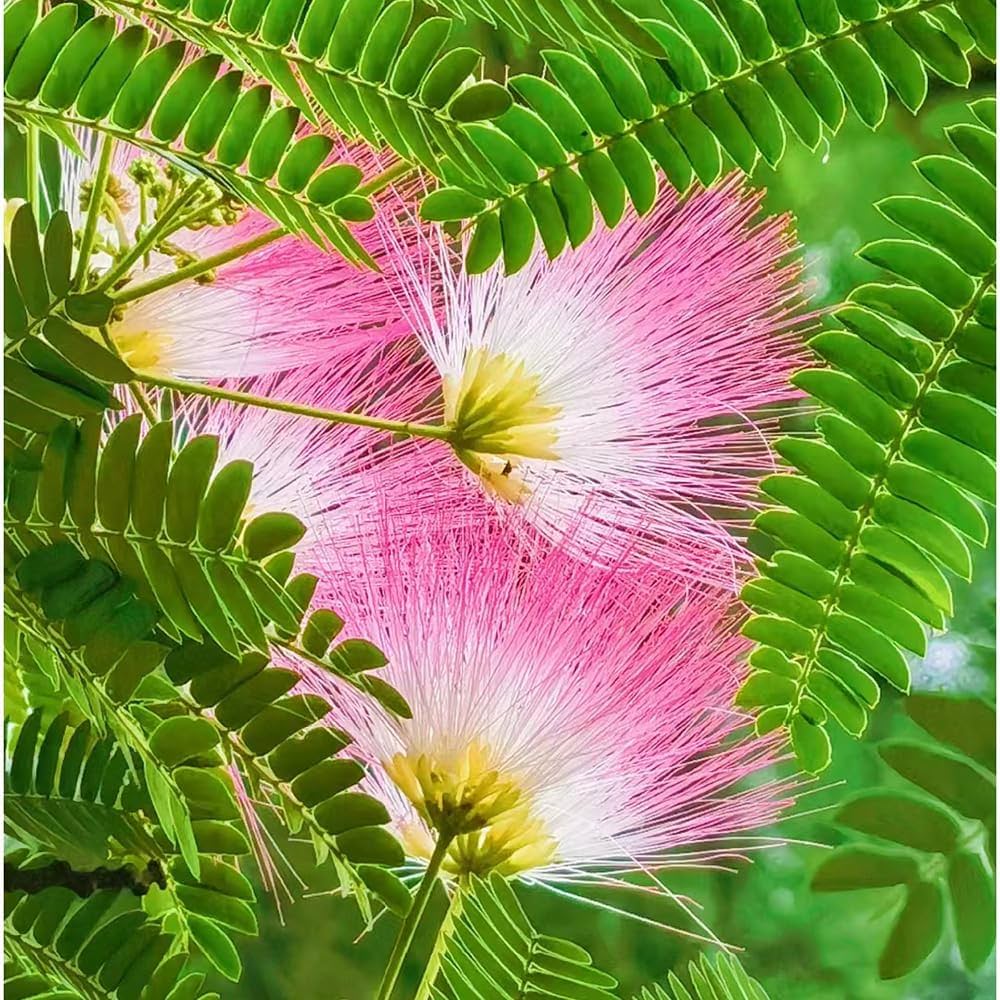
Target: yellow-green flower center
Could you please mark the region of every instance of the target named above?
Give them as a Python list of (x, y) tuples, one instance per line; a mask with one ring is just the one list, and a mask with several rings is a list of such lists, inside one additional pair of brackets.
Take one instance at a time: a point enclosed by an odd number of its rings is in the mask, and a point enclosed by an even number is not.
[(129, 322), (126, 312), (126, 317), (110, 326), (108, 332), (123, 360), (135, 371), (151, 373), (166, 373), (165, 357), (174, 338), (164, 332), (133, 327)]
[[(541, 821), (533, 817), (529, 798), (523, 793), (516, 776), (503, 774), (490, 766), (488, 750), (475, 741), (462, 751), (444, 756), (398, 754), (385, 764), (387, 773), (412, 803), (427, 827), (452, 840), (443, 868), (454, 874), (484, 873), (495, 870), (508, 875), (545, 865), (554, 857), (556, 845)], [(430, 857), (433, 846), (425, 828), (414, 826), (402, 830), (402, 838), (411, 856)]]
[(458, 458), (482, 480), (487, 489), (511, 503), (522, 502), (528, 492), (523, 480), (523, 459), (556, 460), (559, 456), (555, 449), (558, 433), (555, 423), (561, 407), (542, 402), (539, 376), (530, 374), (524, 363), (504, 354), (492, 354), (480, 347), (468, 355), (460, 377), (444, 379), (445, 420), (453, 427), (453, 442)]

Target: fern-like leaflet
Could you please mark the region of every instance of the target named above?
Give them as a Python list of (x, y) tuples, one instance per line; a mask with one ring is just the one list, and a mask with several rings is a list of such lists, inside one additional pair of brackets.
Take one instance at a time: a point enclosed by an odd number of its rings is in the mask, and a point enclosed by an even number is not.
[[(121, 848), (130, 828), (166, 872), (167, 890), (150, 892), (141, 912), (116, 913), (99, 939), (114, 944), (127, 934), (135, 969), (151, 972), (148, 954), (170, 959), (175, 980), (184, 969), (172, 961), (179, 949), (199, 948), (224, 975), (237, 980), (242, 967), (231, 935), (257, 933), (252, 894), (244, 877), (227, 860), (250, 852), (229, 769), (238, 768), (259, 801), (269, 801), (313, 836), (319, 860), (331, 859), (342, 887), (353, 889), (367, 917), (371, 914), (366, 888), (399, 913), (409, 905), (408, 891), (386, 867), (402, 862), (402, 851), (382, 826), (389, 818), (380, 803), (352, 789), (365, 773), (356, 762), (335, 758), (350, 738), (320, 725), (330, 705), (314, 695), (290, 693), (298, 673), (269, 665), (272, 649), (308, 659), (400, 713), (409, 710), (396, 691), (372, 673), (386, 661), (375, 648), (359, 639), (337, 640), (341, 619), (325, 608), (306, 614), (317, 580), (309, 574), (293, 575), (293, 546), (304, 531), (300, 521), (280, 513), (243, 517), (253, 468), (237, 462), (215, 472), (216, 441), (195, 436), (176, 448), (171, 421), (154, 422), (144, 436), (140, 414), (105, 426), (117, 403), (114, 388), (131, 374), (116, 357), (75, 327), (52, 295), (68, 271), (68, 257), (42, 253), (29, 208), (22, 206), (14, 220), (28, 236), (8, 257), (20, 318), (61, 315), (18, 325), (8, 362), (6, 542), (8, 649), (19, 694), (31, 699), (42, 675), (75, 716), (91, 720), (70, 737), (64, 713), (40, 737), (40, 712), (25, 715), (15, 747), (9, 790), (26, 794), (8, 803), (13, 832), (32, 847), (90, 870), (100, 862), (101, 831)], [(85, 991), (132, 968), (68, 953), (69, 972), (29, 944), (38, 940), (32, 920), (54, 894), (47, 889), (16, 905), (25, 938), (16, 957), (21, 966)], [(86, 795), (54, 797), (42, 777), (90, 724), (97, 738)], [(93, 830), (94, 816), (113, 805), (126, 770), (137, 783), (142, 819), (129, 826), (118, 812), (103, 812), (104, 826)], [(74, 845), (58, 831), (79, 828), (97, 836)], [(55, 321), (73, 335), (49, 337)], [(32, 756), (39, 741), (44, 764)], [(58, 213), (49, 227), (62, 231)]]
[[(697, 177), (705, 185), (720, 176), (727, 158), (749, 172), (760, 156), (776, 165), (784, 153), (788, 128), (813, 148), (843, 121), (846, 99), (864, 122), (875, 128), (886, 113), (886, 80), (910, 109), (919, 108), (927, 92), (927, 71), (961, 86), (971, 77), (966, 47), (994, 58), (995, 34), (990, 0), (925, 0), (881, 10), (874, 1), (795, 5), (728, 0), (713, 11), (696, 0), (664, 4), (661, 18), (643, 19), (607, 7), (597, 19), (624, 18), (641, 36), (639, 51), (620, 51), (593, 33), (569, 32), (576, 51), (544, 50), (545, 77), (525, 73), (510, 79), (511, 94), (490, 80), (464, 85), (481, 61), (475, 49), (444, 50), (448, 19), (414, 20), (406, 0), (382, 6), (356, 0), (339, 8), (313, 3), (303, 15), (285, 0), (260, 5), (179, 6), (117, 0), (104, 6), (113, 13), (153, 19), (209, 53), (180, 70), (180, 50), (154, 49), (136, 63), (147, 42), (136, 40), (134, 57), (118, 54), (123, 42), (102, 37), (86, 45), (56, 25), (39, 24), (29, 35), (11, 12), (14, 42), (38, 33), (50, 64), (19, 72), (15, 58), (7, 112), (28, 121), (86, 124), (177, 158), (209, 174), (282, 222), (361, 260), (360, 249), (337, 218), (367, 218), (341, 164), (320, 169), (332, 146), (322, 134), (294, 140), (298, 113), (376, 146), (389, 145), (404, 161), (436, 177), (442, 186), (425, 200), (422, 215), (434, 221), (472, 220), (475, 231), (466, 256), (469, 270), (482, 271), (502, 254), (508, 272), (524, 266), (538, 236), (550, 257), (582, 242), (593, 228), (595, 204), (606, 225), (617, 225), (629, 200), (641, 214), (656, 200), (656, 166), (682, 191)], [(100, 52), (92, 77), (107, 63), (121, 92), (87, 114), (68, 109), (88, 96), (87, 66), (77, 66), (77, 50)], [(276, 85), (293, 104), (273, 108), (261, 86), (244, 91), (238, 73), (219, 74), (219, 57)], [(62, 51), (80, 93), (56, 94), (45, 73)], [(153, 80), (139, 110), (134, 93), (146, 75)]]
[[(455, 886), (447, 916), (418, 996), (442, 1000), (463, 1000), (468, 996), (488, 996), (503, 1000), (516, 1000), (523, 997), (611, 1000), (616, 986), (615, 978), (595, 967), (587, 951), (569, 940), (540, 933), (529, 921), (508, 882), (496, 874), (483, 878), (468, 876)], [(686, 978), (691, 992), (674, 972), (669, 974), (666, 988), (654, 983), (641, 989), (632, 1000), (768, 1000), (765, 992), (731, 956), (719, 955), (713, 963), (706, 955), (688, 965)]]
[(643, 987), (632, 1000), (768, 1000), (768, 995), (758, 981), (750, 977), (733, 955), (720, 954), (713, 963), (706, 955), (689, 963), (686, 975), (690, 988), (672, 971), (668, 976), (668, 989), (658, 985)]
[(579, 54), (554, 48), (543, 51), (545, 78), (521, 73), (508, 82), (521, 102), (493, 121), (466, 126), (471, 139), (502, 176), (502, 185), (483, 178), (476, 186), (445, 177), (447, 186), (427, 196), (420, 211), (426, 220), (472, 220), (476, 228), (465, 258), (470, 272), (485, 270), (502, 254), (506, 271), (518, 271), (530, 257), (537, 234), (550, 258), (583, 241), (594, 226), (594, 205), (609, 228), (619, 223), (629, 200), (641, 215), (655, 203), (657, 165), (677, 189), (685, 191), (695, 177), (707, 186), (720, 176), (728, 159), (749, 173), (760, 157), (773, 166), (782, 160), (789, 130), (811, 148), (840, 127), (848, 102), (860, 119), (874, 129), (882, 122), (887, 106), (887, 81), (911, 111), (920, 107), (926, 97), (928, 72), (962, 87), (971, 79), (966, 50), (974, 46), (988, 58), (995, 58), (995, 8), (986, 0), (953, 5), (933, 0), (882, 7), (873, 0), (843, 0), (839, 3), (721, 0), (710, 8), (697, 0), (664, 0), (661, 18), (635, 21), (656, 42), (657, 54), (625, 52), (594, 34), (577, 35)]
[(131, 143), (204, 174), (290, 230), (304, 233), (321, 246), (329, 242), (350, 260), (371, 265), (371, 259), (350, 233), (347, 222), (371, 219), (372, 209), (366, 198), (354, 193), (361, 180), (360, 170), (333, 157), (334, 139), (321, 134), (298, 135), (299, 109), (272, 101), (268, 85), (244, 86), (243, 73), (231, 70), (220, 75), (221, 57), (210, 53), (185, 64), (186, 45), (179, 40), (156, 45), (149, 29), (139, 23), (116, 33), (116, 18), (104, 14), (77, 25), (77, 7), (57, 6), (41, 18), (35, 0), (18, 0), (5, 9), (5, 115), (21, 127), (33, 126), (51, 131), (64, 142), (72, 140), (73, 128), (84, 126)]
[(860, 735), (879, 696), (877, 678), (904, 692), (910, 688), (905, 651), (924, 653), (926, 626), (941, 627), (952, 608), (948, 573), (971, 574), (970, 545), (984, 546), (987, 528), (979, 505), (995, 502), (995, 301), (994, 189), (995, 102), (985, 99), (971, 106), (981, 124), (953, 126), (948, 135), (961, 157), (929, 156), (917, 162), (918, 170), (943, 198), (888, 198), (879, 208), (914, 238), (878, 240), (860, 254), (903, 280), (896, 283), (862, 285), (836, 313), (842, 328), (819, 334), (811, 343), (829, 367), (801, 372), (793, 381), (827, 407), (817, 419), (817, 439), (785, 438), (776, 447), (797, 473), (771, 476), (761, 486), (776, 506), (757, 517), (756, 527), (775, 541), (776, 550), (742, 591), (744, 600), (758, 613), (743, 629), (758, 644), (750, 659), (754, 670), (737, 696), (740, 705), (760, 709), (758, 732), (788, 726), (801, 765), (816, 773), (829, 764), (830, 742), (824, 727), (831, 718), (853, 735)]
[[(19, 872), (19, 882), (30, 886), (32, 870), (55, 866), (54, 887), (15, 891), (8, 878), (8, 952), (87, 995), (138, 996), (145, 985), (158, 977), (165, 991), (171, 989), (183, 973), (190, 950), (197, 944), (229, 977), (238, 978), (240, 964), (228, 935), (235, 931), (256, 934), (252, 887), (234, 866), (207, 855), (213, 844), (198, 844), (207, 854), (194, 856), (199, 874), (193, 874), (164, 835), (131, 749), (110, 734), (98, 739), (89, 721), (71, 725), (65, 712), (45, 724), (42, 711), (34, 711), (19, 728), (6, 769), (5, 832), (11, 843), (25, 846), (6, 855), (5, 864)], [(205, 829), (238, 817), (232, 792), (210, 763), (202, 762), (191, 762), (177, 776), (183, 787), (196, 793), (197, 807)], [(228, 847), (235, 853), (246, 853), (250, 846), (231, 828)], [(58, 878), (60, 866), (73, 870), (73, 877)], [(93, 932), (100, 944), (83, 944)], [(103, 888), (117, 881), (122, 889)]]
[(616, 979), (593, 966), (589, 953), (568, 940), (541, 934), (532, 926), (506, 880), (495, 874), (486, 878), (468, 877), (456, 888), (445, 926), (425, 979), (434, 1000), (457, 1000), (473, 994), (509, 999), (526, 996), (545, 998), (579, 996), (594, 1000), (612, 1000)]

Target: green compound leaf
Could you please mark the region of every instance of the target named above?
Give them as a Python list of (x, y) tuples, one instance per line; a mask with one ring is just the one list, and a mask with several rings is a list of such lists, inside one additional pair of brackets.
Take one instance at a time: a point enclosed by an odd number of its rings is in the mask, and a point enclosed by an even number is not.
[[(66, 212), (54, 212), (43, 234), (38, 233), (31, 206), (25, 203), (14, 210), (5, 252), (5, 332), (7, 336), (5, 383), (7, 423), (28, 432), (53, 433), (63, 417), (82, 417), (121, 407), (114, 395), (114, 386), (132, 379), (131, 370), (107, 349), (73, 324), (105, 323), (112, 302), (101, 293), (69, 294), (69, 267), (73, 251), (73, 236)], [(64, 307), (69, 321), (53, 314), (57, 307)]]
[[(5, 829), (20, 842), (36, 851), (55, 854), (83, 871), (136, 856), (158, 857), (161, 853), (140, 813), (141, 790), (123, 768), (127, 761), (111, 741), (96, 739), (88, 722), (71, 728), (66, 712), (50, 720), (43, 732), (44, 713), (37, 709), (20, 729), (12, 758), (7, 761), (8, 793), (5, 797)], [(64, 744), (72, 745), (73, 753), (63, 753)]]
[[(817, 419), (818, 439), (784, 438), (776, 448), (795, 471), (768, 477), (761, 487), (778, 506), (759, 515), (755, 527), (773, 540), (775, 552), (759, 565), (762, 576), (746, 585), (743, 598), (755, 613), (743, 629), (759, 645), (750, 662), (759, 666), (764, 649), (781, 658), (783, 676), (767, 682), (768, 691), (782, 684), (780, 703), (764, 692), (765, 680), (752, 673), (736, 703), (769, 710), (764, 732), (778, 724), (774, 704), (785, 706), (792, 744), (802, 766), (814, 773), (828, 766), (830, 747), (823, 730), (831, 718), (855, 737), (863, 733), (881, 681), (908, 692), (907, 651), (922, 655), (926, 648), (925, 625), (941, 628), (952, 609), (950, 575), (971, 576), (973, 548), (987, 543), (984, 509), (995, 501), (995, 402), (992, 391), (995, 330), (995, 247), (975, 213), (994, 197), (992, 184), (967, 160), (935, 156), (917, 165), (937, 190), (929, 195), (888, 198), (879, 208), (915, 238), (879, 240), (860, 253), (904, 282), (863, 285), (835, 313), (840, 328), (818, 334), (810, 344), (828, 366), (798, 373), (793, 381), (825, 405)], [(968, 136), (955, 142), (976, 157), (980, 146)], [(824, 719), (805, 709), (810, 700), (822, 706)], [(928, 789), (940, 796), (943, 780)]]
[[(929, 0), (879, 7), (874, 3), (811, 3), (803, 9), (788, 0), (731, 0), (706, 6), (698, 0), (672, 0), (661, 7), (615, 8), (564, 0), (529, 14), (526, 6), (467, 0), (438, 0), (438, 7), (488, 20), (537, 44), (545, 64), (547, 80), (524, 73), (511, 77), (510, 86), (523, 103), (468, 132), (482, 158), (478, 174), (443, 172), (447, 189), (459, 188), (472, 197), (448, 203), (448, 218), (461, 213), (470, 220), (475, 248), (467, 254), (467, 268), (477, 274), (502, 257), (507, 273), (522, 265), (529, 251), (526, 227), (496, 223), (531, 209), (550, 258), (581, 241), (595, 206), (608, 226), (619, 224), (627, 200), (642, 215), (656, 200), (656, 166), (682, 192), (694, 175), (707, 186), (721, 176), (724, 154), (748, 173), (760, 156), (774, 167), (782, 160), (790, 132), (815, 149), (825, 129), (837, 131), (848, 107), (872, 129), (881, 125), (891, 87), (914, 112), (926, 99), (928, 71), (963, 86), (969, 80), (969, 45), (992, 59), (991, 18), (974, 2), (955, 5)], [(872, 247), (869, 251), (896, 273), (916, 278), (951, 305), (967, 291), (968, 276), (935, 255), (949, 246), (935, 235), (928, 247)], [(983, 186), (991, 176), (989, 138), (967, 129), (955, 133), (954, 146), (976, 166), (975, 193), (959, 195), (979, 202), (970, 218), (983, 227), (991, 205)], [(542, 217), (545, 194), (555, 197), (561, 211)], [(426, 218), (442, 218), (440, 204), (432, 199)], [(948, 32), (965, 34), (969, 41), (958, 47)]]
[[(697, 0), (675, 0), (656, 11), (562, 0), (544, 7), (444, 0), (437, 4), (454, 14), (486, 19), (539, 45), (551, 80), (520, 73), (505, 87), (482, 76), (476, 50), (446, 45), (449, 19), (435, 16), (418, 22), (404, 1), (310, 5), (305, 15), (281, 2), (158, 3), (154, 0), (104, 0), (102, 7), (120, 17), (149, 19), (254, 77), (267, 79), (290, 104), (275, 108), (260, 87), (244, 90), (233, 110), (235, 76), (207, 79), (212, 54), (183, 70), (164, 46), (138, 63), (113, 40), (93, 67), (108, 91), (123, 90), (111, 123), (129, 132), (152, 119), (154, 134), (172, 135), (186, 111), (193, 111), (180, 156), (198, 169), (224, 175), (230, 187), (284, 224), (363, 260), (343, 222), (366, 218), (353, 202), (321, 198), (308, 181), (322, 137), (293, 138), (294, 112), (375, 146), (389, 145), (401, 159), (468, 196), (447, 210), (471, 221), (475, 245), (466, 260), (478, 273), (503, 256), (508, 272), (522, 266), (529, 254), (526, 219), (554, 196), (563, 211), (536, 223), (549, 256), (579, 243), (595, 202), (607, 224), (618, 224), (626, 196), (642, 214), (655, 199), (655, 165), (682, 191), (693, 173), (706, 185), (719, 178), (724, 150), (747, 171), (759, 154), (773, 166), (783, 157), (788, 129), (814, 147), (824, 126), (836, 131), (848, 104), (872, 128), (882, 122), (888, 83), (913, 110), (925, 99), (927, 71), (963, 85), (969, 80), (969, 58), (934, 17), (939, 7), (988, 59), (995, 45), (980, 0), (921, 0), (884, 9), (816, 4), (803, 14), (791, 2), (731, 0), (711, 8)], [(66, 112), (21, 96), (8, 109), (61, 121)], [(955, 140), (982, 165), (982, 141), (965, 131)], [(94, 98), (84, 78), (79, 98)], [(440, 206), (426, 209), (429, 220), (440, 217)], [(525, 133), (524, 110), (536, 121)], [(125, 70), (110, 73), (104, 57)], [(527, 105), (512, 107), (512, 91)], [(249, 173), (235, 170), (249, 156)]]
[[(356, 638), (333, 646), (343, 624), (338, 616), (323, 609), (305, 614), (317, 581), (307, 573), (291, 577), (292, 546), (302, 536), (302, 522), (285, 514), (264, 514), (245, 525), (243, 515), (252, 469), (238, 461), (215, 471), (217, 443), (211, 436), (189, 438), (180, 452), (173, 449), (173, 425), (167, 420), (143, 436), (138, 415), (117, 423), (102, 443), (98, 418), (79, 426), (59, 419), (37, 462), (15, 470), (7, 514), (12, 580), (23, 593), (8, 595), (8, 604), (45, 638), (32, 647), (36, 659), (48, 645), (54, 652), (53, 676), (60, 684), (83, 684), (71, 694), (82, 710), (137, 752), (137, 765), (163, 838), (184, 858), (191, 884), (204, 888), (203, 859), (210, 854), (246, 854), (248, 838), (233, 823), (239, 816), (229, 780), (215, 780), (221, 749), (233, 744), (244, 767), (294, 814), (323, 806), (325, 826), (310, 818), (319, 846), (367, 908), (366, 884), (350, 863), (395, 864), (403, 859), (397, 842), (380, 827), (389, 817), (375, 800), (338, 798), (364, 776), (355, 763), (345, 760), (340, 782), (308, 786), (309, 805), (299, 802), (282, 784), (333, 756), (349, 739), (319, 727), (331, 706), (313, 694), (288, 694), (300, 676), (293, 670), (266, 669), (272, 649), (279, 644), (402, 715), (410, 711), (396, 691), (373, 675), (386, 660), (372, 645)], [(27, 787), (34, 736), (30, 725), (19, 747), (13, 786)], [(368, 879), (399, 910), (400, 884), (387, 875)], [(317, 731), (329, 737), (320, 754), (289, 758), (289, 748), (313, 748)], [(249, 925), (230, 914), (226, 928), (243, 932)], [(266, 763), (274, 753), (281, 762), (282, 779)], [(91, 786), (101, 772), (90, 766), (85, 777)], [(233, 973), (222, 945), (216, 959)], [(215, 935), (204, 932), (205, 947), (214, 947)], [(54, 736), (45, 743), (48, 761)], [(308, 633), (308, 649), (297, 637)]]
[(585, 997), (589, 1000), (605, 1000), (614, 996), (615, 979), (594, 967), (588, 953), (572, 942), (540, 934), (529, 922), (507, 881), (495, 874), (485, 878), (474, 876), (459, 890), (461, 895), (445, 928), (439, 963), (433, 985), (436, 997), (463, 997), (468, 995), (468, 983), (474, 983), (477, 994), (503, 997), (532, 996), (540, 998)]
[(657, 984), (645, 986), (637, 993), (633, 995), (632, 1000), (768, 1000), (768, 995), (759, 982), (748, 975), (733, 955), (718, 954), (713, 963), (706, 954), (688, 963), (684, 980), (673, 972), (667, 975), (667, 988)]
[(816, 870), (811, 884), (814, 891), (833, 892), (901, 886), (906, 888), (879, 962), (879, 974), (884, 980), (905, 975), (919, 966), (936, 947), (946, 928), (945, 910), (949, 908), (962, 961), (970, 971), (981, 966), (993, 950), (995, 939), (995, 845), (996, 839), (995, 710), (981, 701), (920, 694), (907, 699), (907, 709), (914, 720), (950, 738), (957, 733), (959, 741), (981, 754), (978, 762), (935, 744), (908, 738), (887, 740), (878, 746), (883, 761), (921, 792), (900, 791), (896, 787), (866, 791), (848, 800), (837, 812), (835, 822), (866, 837), (866, 841), (838, 847)]
[[(69, 7), (28, 26), (28, 32), (9, 53), (12, 63), (5, 87), (7, 117), (58, 132), (85, 122), (89, 127), (137, 145), (216, 181), (222, 188), (257, 208), (291, 231), (302, 232), (320, 246), (332, 246), (355, 263), (371, 265), (371, 260), (355, 239), (331, 199), (310, 197), (310, 181), (338, 164), (329, 162), (333, 143), (321, 135), (295, 136), (298, 109), (281, 107), (269, 97), (269, 87), (244, 87), (244, 78), (261, 76), (260, 58), (219, 76), (222, 61), (236, 56), (229, 43), (183, 66), (184, 44), (178, 40), (157, 46), (147, 28), (134, 24), (113, 37), (114, 19), (102, 15), (77, 27)], [(13, 28), (22, 34), (26, 8), (19, 6), (4, 13)], [(111, 3), (109, 13), (135, 20), (134, 12)], [(35, 281), (29, 306), (42, 306)], [(190, 39), (200, 45), (205, 27), (201, 25)]]
[[(70, 530), (79, 547), (88, 544), (83, 530), (96, 530), (103, 543), (105, 557), (136, 584), (138, 597), (161, 612), (160, 626), (176, 637), (199, 639), (206, 634), (234, 655), (247, 648), (268, 648), (262, 628), (272, 622), (297, 633), (303, 612), (294, 594), (286, 590), (263, 565), (266, 558), (290, 549), (305, 531), (299, 519), (280, 513), (260, 515), (244, 527), (242, 521), (252, 471), (247, 463), (230, 463), (215, 473), (217, 440), (209, 435), (192, 438), (177, 453), (172, 452), (172, 425), (159, 423), (145, 437), (140, 436), (141, 416), (134, 415), (119, 423), (103, 444), (91, 449), (88, 439), (71, 432), (64, 448), (49, 449), (42, 463), (52, 461), (53, 474), (15, 473), (14, 480), (25, 482), (25, 498), (34, 497), (41, 520), (27, 507), (9, 512), (36, 546), (62, 537)], [(64, 607), (68, 611), (79, 598), (66, 586), (46, 597), (50, 610)], [(124, 629), (133, 610), (125, 603), (115, 612)], [(74, 525), (60, 524), (67, 510), (73, 511)], [(96, 576), (92, 585), (100, 590), (105, 584)]]
[[(203, 912), (223, 936), (233, 929), (255, 934), (255, 924), (236, 927), (226, 916), (228, 895), (242, 878), (244, 898), (254, 900), (251, 886), (227, 863), (192, 854), (196, 877), (160, 828), (157, 797), (174, 795), (161, 773), (156, 786), (144, 782), (156, 769), (136, 767), (132, 756), (139, 730), (114, 729), (114, 735), (99, 737), (89, 720), (74, 726), (64, 712), (45, 726), (41, 711), (35, 711), (22, 726), (7, 766), (8, 793), (5, 797), (5, 832), (29, 849), (15, 860), (19, 868), (45, 863), (54, 856), (81, 873), (97, 869), (130, 872), (138, 887), (132, 894), (99, 889), (87, 902), (61, 887), (11, 900), (6, 927), (8, 950), (58, 983), (70, 982), (86, 996), (105, 996), (117, 986), (117, 997), (137, 997), (147, 982), (159, 981), (169, 990), (177, 982), (190, 955), (185, 930), (196, 915)], [(197, 809), (199, 815), (238, 819), (231, 781), (215, 764), (203, 762), (188, 769), (174, 823), (191, 828), (186, 809)], [(139, 907), (139, 895), (153, 901), (146, 917)], [(166, 650), (161, 646), (149, 670), (161, 661)], [(204, 794), (206, 782), (215, 789), (211, 799)], [(188, 789), (201, 789), (199, 796), (188, 797)], [(186, 886), (198, 884), (196, 898)]]

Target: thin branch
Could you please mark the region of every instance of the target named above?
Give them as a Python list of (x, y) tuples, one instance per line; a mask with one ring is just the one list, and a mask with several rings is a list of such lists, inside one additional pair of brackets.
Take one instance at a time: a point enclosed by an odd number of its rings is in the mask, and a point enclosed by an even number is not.
[(279, 411), (329, 422), (369, 427), (387, 432), (446, 441), (451, 441), (454, 432), (449, 425), (434, 425), (385, 419), (365, 414), (327, 410), (215, 386), (181, 380), (149, 373), (137, 373), (137, 377), (145, 384), (174, 390), (185, 395), (199, 395), (218, 400), (223, 399), (240, 404)]
[(205, 258), (149, 281), (127, 286), (112, 296), (116, 304), (121, 305), (164, 289), (180, 282), (191, 279), (255, 251), (286, 235), (288, 231), (281, 227), (277, 227), (251, 239), (210, 257)]
[(26, 179), (26, 199), (32, 206), (36, 219), (40, 217), (41, 207), (40, 202), (41, 180), (40, 147), (40, 138), (38, 126), (28, 125), (27, 129), (25, 153)]
[(6, 892), (21, 891), (31, 894), (39, 893), (51, 887), (63, 887), (84, 898), (98, 891), (127, 891), (136, 896), (144, 896), (153, 885), (166, 889), (167, 885), (165, 873), (158, 859), (151, 859), (143, 870), (137, 869), (135, 865), (127, 864), (114, 870), (102, 866), (90, 871), (76, 871), (66, 861), (57, 860), (40, 867), (22, 867), (5, 860), (4, 869), (4, 887)]

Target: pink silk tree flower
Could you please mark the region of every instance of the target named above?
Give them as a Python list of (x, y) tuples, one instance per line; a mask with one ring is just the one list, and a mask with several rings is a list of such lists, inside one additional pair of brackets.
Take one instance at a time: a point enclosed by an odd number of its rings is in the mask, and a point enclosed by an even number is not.
[[(346, 567), (352, 563), (365, 539), (378, 527), (373, 519), (380, 504), (390, 506), (398, 525), (417, 525), (439, 504), (442, 518), (459, 507), (453, 484), (443, 474), (448, 452), (440, 448), (427, 455), (417, 452), (418, 442), (368, 428), (222, 400), (189, 395), (179, 402), (174, 418), (186, 435), (213, 434), (219, 437), (219, 465), (237, 460), (252, 462), (254, 470), (246, 517), (281, 510), (299, 518), (308, 530), (296, 549), (298, 569), (315, 569), (312, 554), (317, 547), (335, 546)], [(322, 410), (359, 411), (388, 420), (411, 419), (425, 410), (436, 385), (433, 370), (411, 339), (284, 372), (222, 383), (223, 387)], [(342, 573), (336, 581), (321, 583), (320, 599), (337, 601), (343, 582)]]
[[(161, 376), (206, 380), (266, 374), (395, 340), (410, 331), (400, 312), (398, 281), (393, 275), (351, 264), (335, 251), (325, 252), (303, 237), (288, 234), (193, 280), (183, 281), (128, 302), (110, 325), (108, 332), (126, 361), (138, 370)], [(152, 192), (175, 183), (161, 171), (170, 165), (139, 156), (137, 149), (121, 142), (113, 155), (106, 214), (101, 223), (96, 265), (105, 270), (114, 264), (112, 255), (134, 243), (139, 226), (150, 228), (158, 203)], [(257, 210), (236, 207), (236, 220), (224, 225), (220, 214), (233, 215), (231, 203), (215, 210), (215, 222), (182, 229), (130, 267), (126, 291), (172, 273), (181, 266), (224, 253), (275, 230), (276, 224)], [(64, 202), (78, 229), (84, 224), (80, 200), (96, 170), (96, 156), (85, 162), (67, 155), (64, 164)], [(389, 165), (373, 153), (343, 146), (334, 161), (358, 168), (358, 176), (373, 176)], [(377, 263), (386, 256), (374, 222), (351, 227), (356, 238)], [(389, 221), (405, 209), (405, 201), (392, 190), (378, 195), (379, 210)], [(399, 239), (400, 253), (414, 252), (414, 240), (403, 233)], [(169, 190), (162, 199), (169, 206)]]
[[(759, 475), (773, 467), (767, 439), (775, 427), (775, 407), (796, 396), (787, 378), (806, 362), (802, 333), (800, 265), (791, 257), (795, 244), (788, 217), (759, 218), (760, 197), (735, 178), (684, 199), (667, 190), (647, 218), (630, 215), (616, 229), (597, 232), (580, 248), (550, 263), (539, 247), (521, 273), (504, 277), (500, 264), (481, 277), (465, 275), (443, 242), (426, 242), (422, 260), (406, 254), (396, 234), (386, 233), (387, 242), (399, 251), (398, 267), (409, 275), (408, 304), (417, 331), (443, 382), (444, 419), (454, 426), (456, 456), (470, 471), (466, 479), (498, 504), (520, 507), (521, 520), (554, 542), (564, 538), (568, 524), (575, 524), (573, 541), (587, 558), (599, 550), (613, 558), (627, 550), (643, 563), (667, 561), (680, 572), (700, 580), (710, 564), (718, 583), (732, 587), (734, 563), (746, 557), (734, 530), (747, 523), (734, 516), (751, 502)], [(426, 290), (443, 284), (444, 307), (438, 311)]]
[[(453, 529), (399, 532), (387, 517), (365, 551), (373, 556), (357, 584), (341, 593), (337, 609), (347, 624), (342, 636), (365, 636), (385, 653), (389, 664), (378, 673), (407, 699), (413, 718), (398, 718), (314, 667), (302, 667), (306, 687), (334, 695), (332, 722), (354, 735), (353, 752), (370, 766), (371, 791), (385, 801), (409, 856), (426, 862), (439, 838), (451, 838), (442, 870), (455, 876), (493, 871), (547, 884), (619, 884), (626, 873), (711, 864), (740, 856), (768, 842), (744, 834), (773, 822), (790, 802), (789, 784), (762, 774), (779, 758), (774, 738), (754, 739), (731, 701), (745, 671), (740, 659), (747, 649), (725, 593), (652, 571), (639, 579), (615, 566), (589, 567), (561, 547), (522, 540), (508, 530), (501, 513)], [(333, 550), (327, 570), (335, 576), (341, 560)]]

